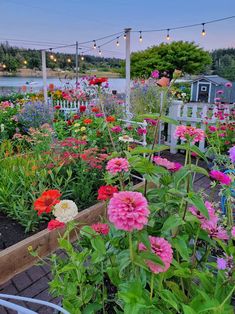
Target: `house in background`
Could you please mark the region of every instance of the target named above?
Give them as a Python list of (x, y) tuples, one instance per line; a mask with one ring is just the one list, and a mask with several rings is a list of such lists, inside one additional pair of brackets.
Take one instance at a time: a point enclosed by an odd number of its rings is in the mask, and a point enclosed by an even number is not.
[(217, 75), (204, 75), (206, 76), (201, 76), (191, 82), (191, 97), (190, 101), (193, 102), (214, 103), (216, 97), (220, 97), (215, 93), (219, 90), (223, 90), (224, 91), (223, 98), (223, 102), (230, 103), (234, 103), (235, 101), (235, 81), (233, 84), (232, 88), (228, 88), (224, 85), (229, 82), (229, 81)]

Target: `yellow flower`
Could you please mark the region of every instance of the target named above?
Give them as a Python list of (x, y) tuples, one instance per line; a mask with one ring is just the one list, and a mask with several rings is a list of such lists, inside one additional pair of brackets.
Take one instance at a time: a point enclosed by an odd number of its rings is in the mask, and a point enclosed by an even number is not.
[(79, 123), (75, 123), (74, 126), (75, 127), (80, 127), (80, 124)]
[(79, 132), (79, 129), (75, 129), (74, 132), (77, 133)]
[(85, 134), (83, 137), (82, 135), (82, 140), (86, 140), (87, 138), (87, 136)]
[(82, 128), (80, 129), (82, 132), (86, 130), (86, 127), (82, 126), (84, 127), (80, 127)]

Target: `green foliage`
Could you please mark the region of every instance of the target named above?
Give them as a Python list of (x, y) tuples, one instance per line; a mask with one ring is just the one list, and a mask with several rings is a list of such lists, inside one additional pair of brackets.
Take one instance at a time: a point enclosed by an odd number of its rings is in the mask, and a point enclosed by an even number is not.
[(235, 81), (235, 49), (233, 48), (229, 48), (225, 49), (219, 49), (215, 50), (211, 53), (213, 61), (212, 67), (213, 73), (223, 77), (231, 81)]
[(173, 42), (169, 44), (163, 43), (158, 46), (154, 46), (143, 51), (132, 53), (131, 58), (131, 71), (132, 77), (150, 77), (151, 72), (156, 69), (160, 71), (168, 71), (172, 75), (175, 69), (177, 69), (189, 74), (196, 74), (203, 73), (212, 62), (210, 54), (199, 47), (193, 43), (180, 41), (178, 42)]

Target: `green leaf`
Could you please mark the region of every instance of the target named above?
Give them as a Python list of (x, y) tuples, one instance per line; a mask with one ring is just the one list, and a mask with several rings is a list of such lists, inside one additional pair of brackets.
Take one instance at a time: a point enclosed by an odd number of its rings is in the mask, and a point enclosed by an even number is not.
[(131, 155), (142, 154), (146, 153), (147, 154), (152, 154), (158, 152), (165, 151), (163, 150), (168, 150), (169, 148), (169, 146), (165, 145), (155, 145), (157, 146), (153, 148), (155, 149), (151, 149), (150, 147), (144, 147), (138, 146), (132, 150), (130, 152)]
[(190, 306), (182, 304), (182, 309), (183, 307), (184, 314), (197, 314)]
[(140, 253), (139, 251), (139, 256), (140, 256), (145, 260), (149, 260), (161, 266), (164, 266), (165, 265), (161, 259), (161, 258), (154, 254), (154, 253), (146, 251), (141, 251)]
[(165, 302), (169, 304), (177, 311), (179, 311), (178, 306), (178, 301), (175, 296), (171, 291), (165, 289), (161, 291), (160, 296)]
[(178, 236), (179, 237), (177, 237), (173, 239), (172, 240), (173, 245), (179, 253), (184, 260), (189, 261), (189, 256), (188, 247), (184, 239), (183, 238)]
[[(197, 166), (193, 164), (191, 164), (191, 172), (194, 172), (202, 174), (206, 176), (209, 176), (208, 171), (205, 169), (201, 167)], [(188, 166), (185, 166), (185, 168), (190, 169), (190, 165), (186, 165)]]
[(87, 305), (83, 310), (83, 314), (93, 314), (97, 313), (101, 308), (102, 310), (102, 305), (97, 303), (91, 303)]
[(179, 121), (176, 120), (168, 117), (169, 116), (160, 116), (160, 120), (161, 120), (169, 124), (178, 125), (179, 125)]
[(99, 252), (103, 255), (105, 255), (106, 251), (104, 240), (100, 237), (102, 236), (97, 236), (91, 239), (91, 244), (94, 249), (98, 252)]
[[(206, 158), (204, 153), (195, 145), (191, 145), (190, 148), (191, 152), (193, 152), (197, 154), (198, 156), (199, 157), (206, 161), (207, 162), (208, 162), (207, 158)], [(184, 144), (179, 144), (181, 145), (176, 145), (175, 148), (177, 149), (188, 150), (188, 145)]]
[(175, 214), (176, 215), (169, 216), (165, 222), (164, 223), (161, 231), (164, 233), (185, 223), (180, 216), (179, 216)]
[(208, 219), (209, 219), (208, 209), (206, 207), (204, 203), (204, 202), (199, 195), (193, 192), (189, 192), (191, 193), (188, 193), (188, 196), (187, 201), (193, 205)]
[(85, 236), (90, 239), (91, 239), (97, 236), (97, 233), (89, 226), (85, 226), (81, 228), (80, 233), (81, 235)]

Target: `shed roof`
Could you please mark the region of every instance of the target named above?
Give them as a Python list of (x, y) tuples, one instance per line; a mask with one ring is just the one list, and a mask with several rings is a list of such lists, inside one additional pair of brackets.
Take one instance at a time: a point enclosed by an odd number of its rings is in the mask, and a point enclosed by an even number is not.
[(201, 76), (194, 80), (192, 81), (194, 82), (198, 81), (202, 79), (205, 79), (217, 85), (223, 85), (227, 83), (228, 82), (229, 82), (228, 80), (221, 77), (217, 75), (205, 75)]

